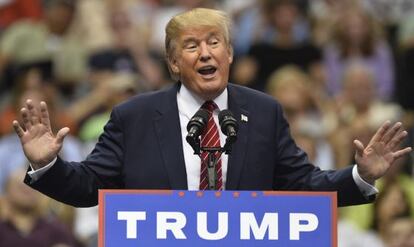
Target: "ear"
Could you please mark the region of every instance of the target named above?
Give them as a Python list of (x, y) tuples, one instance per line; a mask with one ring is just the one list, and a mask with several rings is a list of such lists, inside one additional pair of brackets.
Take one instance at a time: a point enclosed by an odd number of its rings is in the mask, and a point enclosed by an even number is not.
[(171, 68), (174, 73), (179, 74), (180, 70), (178, 66), (176, 64), (172, 64)]
[(232, 64), (233, 60), (233, 47), (230, 45), (228, 49), (228, 54), (229, 64)]
[(172, 57), (171, 56), (168, 60), (169, 64), (170, 67), (172, 72), (175, 74), (179, 74), (180, 72), (180, 68), (179, 68), (177, 59), (176, 59)]

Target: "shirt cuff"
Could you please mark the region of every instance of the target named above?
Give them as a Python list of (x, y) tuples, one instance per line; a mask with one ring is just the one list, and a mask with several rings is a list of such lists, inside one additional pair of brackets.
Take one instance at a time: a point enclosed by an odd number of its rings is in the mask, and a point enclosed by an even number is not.
[(36, 181), (42, 177), (56, 162), (57, 161), (57, 157), (55, 157), (50, 163), (43, 167), (36, 170), (32, 167), (32, 164), (30, 164), (31, 171), (28, 171), (28, 175), (31, 177), (32, 181)]
[(355, 182), (361, 192), (365, 197), (369, 197), (373, 195), (375, 195), (379, 193), (378, 189), (373, 185), (370, 184), (365, 181), (360, 177), (357, 167), (357, 165), (354, 165), (352, 172), (352, 175)]

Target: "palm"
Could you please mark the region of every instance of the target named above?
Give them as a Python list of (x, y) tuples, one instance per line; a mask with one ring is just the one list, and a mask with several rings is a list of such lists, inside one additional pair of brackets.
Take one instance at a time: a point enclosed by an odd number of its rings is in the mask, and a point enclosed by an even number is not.
[(29, 99), (26, 103), (27, 108), (22, 108), (21, 112), (25, 131), (16, 120), (13, 123), (14, 128), (19, 137), (22, 144), (23, 150), (30, 163), (36, 168), (43, 167), (52, 161), (56, 157), (62, 146), (63, 139), (70, 129), (66, 128), (61, 129), (56, 136), (52, 133), (46, 104), (42, 101), (39, 114)]
[(373, 177), (376, 179), (382, 176), (388, 169), (393, 162), (394, 159), (392, 154), (393, 153), (386, 149), (384, 144), (381, 143), (372, 147), (367, 147), (364, 151), (364, 155), (360, 156), (356, 155), (356, 160), (358, 164), (362, 167), (364, 167), (368, 170), (372, 170)]
[(29, 160), (34, 163), (39, 164), (44, 163), (53, 159), (55, 154), (58, 153), (62, 145), (58, 145), (55, 140), (56, 138), (51, 131), (48, 131), (45, 126), (41, 125), (42, 126), (34, 126), (30, 131), (26, 131), (25, 135), (21, 138), (21, 142), (23, 147), (24, 152)]
[(372, 182), (381, 177), (384, 176), (395, 160), (411, 151), (411, 148), (407, 148), (398, 150), (402, 141), (407, 134), (407, 132), (402, 129), (401, 123), (397, 123), (391, 128), (388, 122), (381, 127), (373, 137), (367, 147), (364, 147), (360, 141), (354, 141), (357, 149), (355, 156), (356, 161), (360, 175), (367, 181)]

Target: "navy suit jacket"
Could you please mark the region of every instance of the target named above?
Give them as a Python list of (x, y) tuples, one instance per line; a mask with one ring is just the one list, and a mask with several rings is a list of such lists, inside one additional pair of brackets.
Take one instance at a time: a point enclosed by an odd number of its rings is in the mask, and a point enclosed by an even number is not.
[[(181, 84), (177, 83), (168, 89), (139, 95), (115, 107), (112, 112), (110, 119), (91, 154), (82, 163), (68, 162), (60, 159), (38, 180), (34, 182), (27, 175), (24, 182), (45, 194), (62, 202), (76, 206), (92, 206), (97, 204), (98, 189), (107, 188), (148, 189), (188, 189), (176, 95)], [(239, 123), (238, 139), (233, 145), (233, 152), (229, 155), (226, 190), (295, 190), (318, 191), (338, 191), (338, 202), (340, 206), (364, 203), (369, 201), (363, 196), (353, 180), (351, 167), (335, 171), (322, 171), (311, 164), (306, 154), (297, 147), (289, 132), (289, 126), (283, 115), (281, 107), (274, 99), (260, 92), (236, 85), (228, 84), (228, 106)], [(248, 121), (241, 121), (241, 114), (248, 116)]]

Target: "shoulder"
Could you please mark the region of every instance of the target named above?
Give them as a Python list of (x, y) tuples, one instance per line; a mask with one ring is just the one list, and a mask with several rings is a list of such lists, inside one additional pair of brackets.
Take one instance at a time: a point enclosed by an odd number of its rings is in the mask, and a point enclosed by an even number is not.
[(46, 28), (45, 25), (40, 22), (35, 21), (31, 20), (23, 20), (12, 24), (9, 28), (5, 31), (3, 36), (6, 36), (11, 35), (9, 36), (18, 35), (26, 35), (28, 36), (36, 32), (45, 32)]
[(176, 104), (176, 99), (177, 85), (172, 85), (160, 90), (143, 93), (134, 96), (114, 107), (113, 112), (117, 112), (122, 115), (129, 114), (147, 114), (156, 110), (161, 110), (167, 107), (171, 107), (174, 104)]
[(49, 233), (51, 238), (50, 240), (50, 244), (55, 244), (60, 243), (66, 246), (66, 244), (70, 245), (71, 246), (75, 244), (75, 238), (66, 225), (65, 225), (57, 219), (53, 218), (52, 219), (48, 219), (40, 218), (37, 224), (38, 228), (45, 233)]
[(230, 93), (235, 93), (243, 95), (247, 97), (252, 97), (257, 98), (270, 100), (273, 99), (271, 96), (261, 91), (256, 90), (248, 87), (232, 83), (229, 83), (228, 85), (228, 89)]
[(28, 20), (23, 20), (25, 21), (20, 21), (13, 24), (2, 33), (1, 40), (1, 46), (2, 52), (11, 52), (8, 50), (14, 49), (18, 45), (17, 41), (25, 39), (31, 39), (35, 36), (38, 36), (39, 33), (44, 34), (44, 27), (40, 24), (36, 22)]
[(255, 111), (262, 111), (266, 109), (271, 109), (269, 108), (280, 110), (280, 103), (273, 97), (263, 92), (246, 87), (230, 83), (228, 87), (230, 97), (234, 97), (236, 101), (240, 102), (240, 104), (246, 104), (250, 110)]

